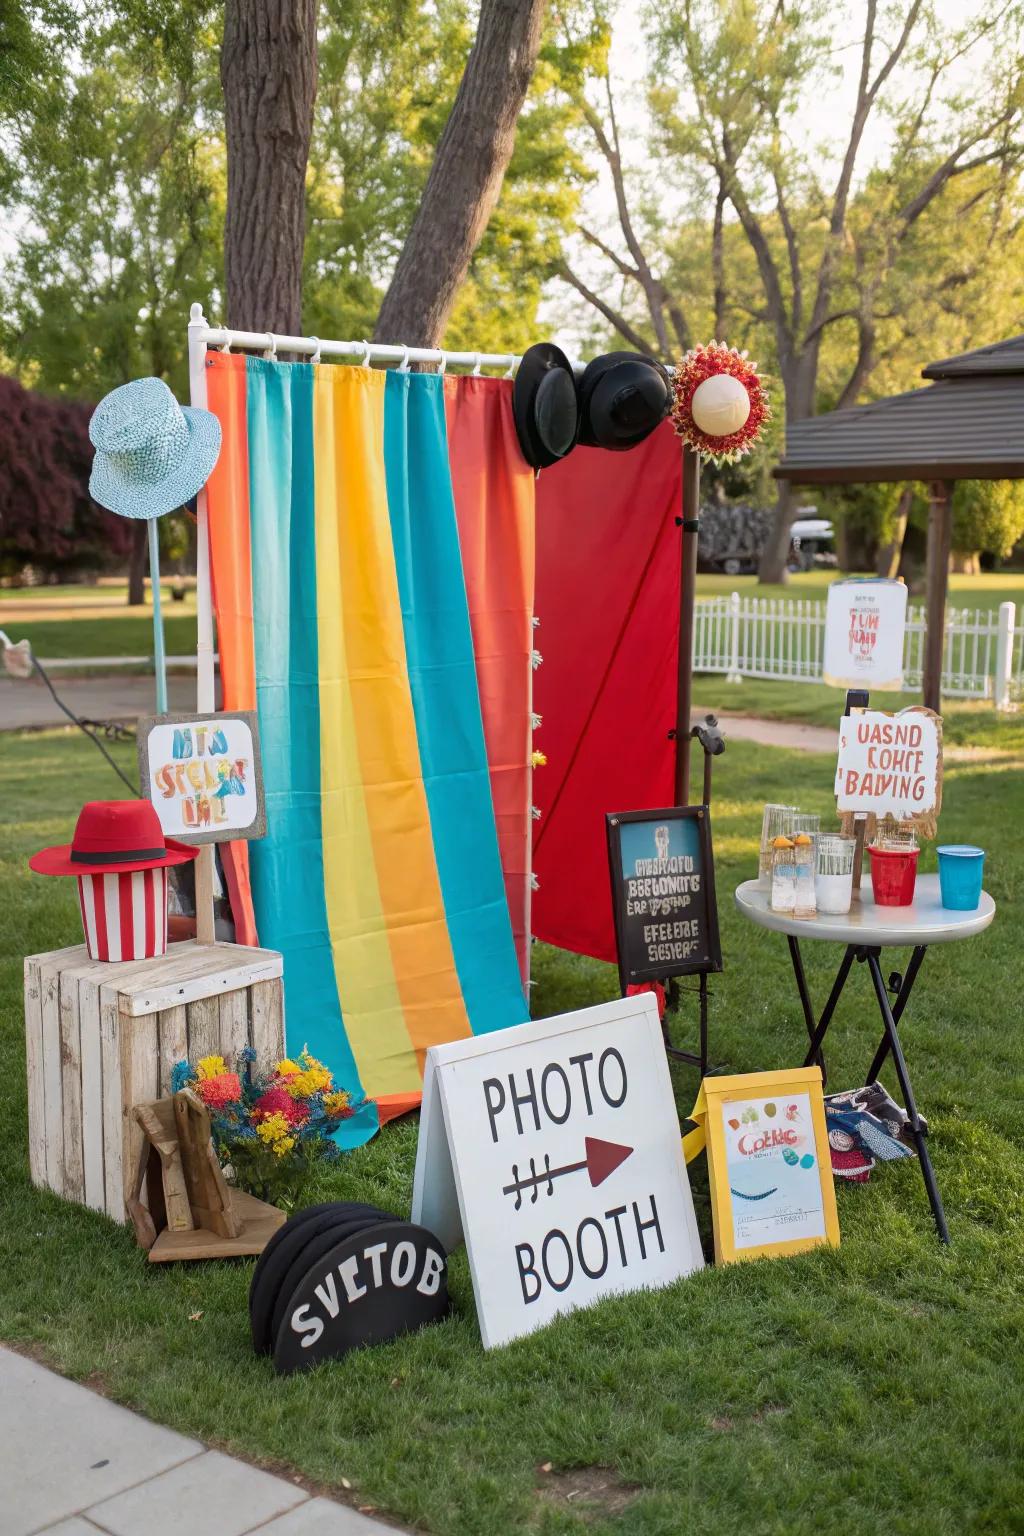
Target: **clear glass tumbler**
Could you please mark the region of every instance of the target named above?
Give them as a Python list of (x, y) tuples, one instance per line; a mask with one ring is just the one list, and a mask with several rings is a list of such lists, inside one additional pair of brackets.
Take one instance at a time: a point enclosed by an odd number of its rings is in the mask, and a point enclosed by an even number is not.
[(796, 812), (796, 807), (777, 803), (767, 803), (764, 808), (759, 856), (758, 883), (764, 889), (770, 889), (771, 883), (772, 855), (773, 843), (778, 836), (789, 836), (791, 818)]
[(837, 835), (828, 835), (817, 838), (815, 888), (818, 909), (821, 913), (841, 915), (849, 912), (852, 900), (852, 885), (856, 843), (856, 839)]

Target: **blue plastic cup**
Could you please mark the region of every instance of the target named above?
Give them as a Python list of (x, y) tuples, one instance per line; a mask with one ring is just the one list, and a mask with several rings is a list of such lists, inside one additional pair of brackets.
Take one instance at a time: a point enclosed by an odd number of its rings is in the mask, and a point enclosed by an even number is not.
[(941, 896), (943, 908), (968, 911), (976, 910), (980, 903), (985, 853), (981, 848), (970, 845), (948, 845), (937, 848)]

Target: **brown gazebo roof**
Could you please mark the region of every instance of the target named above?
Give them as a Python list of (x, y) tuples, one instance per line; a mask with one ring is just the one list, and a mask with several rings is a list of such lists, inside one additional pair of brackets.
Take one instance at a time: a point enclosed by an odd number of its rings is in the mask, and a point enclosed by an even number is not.
[(1024, 335), (931, 364), (922, 373), (937, 381), (929, 387), (787, 425), (785, 455), (774, 471), (774, 477), (804, 484), (892, 481), (1024, 478)]
[(983, 376), (1001, 376), (1024, 373), (1024, 335), (1019, 335), (1005, 341), (993, 344), (931, 363), (922, 370), (922, 376), (929, 379), (953, 378)]

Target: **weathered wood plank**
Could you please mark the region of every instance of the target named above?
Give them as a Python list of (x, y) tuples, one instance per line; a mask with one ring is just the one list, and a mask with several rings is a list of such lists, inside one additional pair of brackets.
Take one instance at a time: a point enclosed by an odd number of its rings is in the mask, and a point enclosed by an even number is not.
[(122, 1093), (121, 1056), (121, 1018), (114, 989), (96, 986), (96, 996), (99, 1013), (102, 1077), (102, 1123), (103, 1127), (105, 1208), (108, 1216), (121, 1223), (126, 1219), (126, 1199), (132, 1174), (138, 1162), (124, 1166), (123, 1157), (125, 1130)]
[(60, 961), (52, 962), (45, 956), (40, 969), (41, 1036), (44, 1086), (44, 1138), (46, 1183), (55, 1193), (63, 1194), (63, 1116), (59, 994)]
[(188, 1057), (187, 1008), (182, 1005), (162, 1011), (158, 1016), (160, 1062), (159, 1071), (159, 1097), (170, 1095), (172, 1071), (175, 1065)]
[(186, 943), (172, 946), (160, 960), (150, 960), (144, 985), (125, 989), (120, 1009), (131, 1014), (147, 1014), (206, 997), (212, 997), (280, 975), (285, 965), (276, 949), (250, 949), (245, 945), (201, 945)]
[(34, 1185), (44, 1187), (46, 1183), (45, 1114), (40, 965), (38, 956), (25, 959), (24, 968), (25, 1029), (26, 1035), (26, 1062), (30, 1176)]
[(232, 1068), (237, 1069), (239, 1062), (239, 1054), (249, 1042), (248, 990), (241, 989), (221, 995), (219, 1001), (220, 1037), (220, 1053)]
[[(163, 982), (147, 978), (145, 986), (124, 995), (123, 1010), (134, 1015), (162, 1011), (170, 1007), (213, 997), (247, 987), (256, 982), (282, 976), (283, 962), (281, 956), (272, 952), (248, 950), (244, 954), (258, 957), (242, 963), (234, 959), (225, 960), (213, 954), (198, 957), (195, 969), (183, 966), (186, 973)], [(221, 946), (211, 946), (212, 952)]]
[(151, 1014), (126, 1021), (122, 1015), (122, 1090), (124, 1094), (124, 1116), (125, 1136), (122, 1161), (124, 1169), (132, 1169), (137, 1165), (143, 1134), (134, 1115), (134, 1105), (154, 1100), (158, 1097), (159, 1066), (158, 1015)]
[(80, 1040), (81, 1062), (81, 1133), (85, 1204), (99, 1211), (105, 1211), (104, 1138), (102, 1081), (103, 1077), (98, 985), (91, 973), (79, 977), (74, 984), (74, 990)]
[(188, 1058), (193, 1064), (206, 1055), (220, 1054), (220, 1001), (217, 997), (195, 1000), (186, 1007), (187, 1021)]
[(274, 1064), (285, 1055), (283, 996), (283, 986), (279, 979), (254, 984), (250, 993), (250, 1042), (256, 1053), (258, 1068), (264, 1069)]
[(66, 1198), (82, 1202), (85, 1196), (82, 1133), (81, 1047), (78, 1008), (78, 978), (74, 969), (61, 972), (58, 985), (60, 1024), (60, 1048), (62, 1079), (63, 1147), (63, 1192)]

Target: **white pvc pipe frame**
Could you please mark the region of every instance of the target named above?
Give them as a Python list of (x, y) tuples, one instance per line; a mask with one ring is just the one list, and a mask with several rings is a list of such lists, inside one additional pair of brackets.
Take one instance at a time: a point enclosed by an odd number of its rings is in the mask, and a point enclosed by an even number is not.
[[(412, 362), (434, 364), (442, 374), (448, 365), (471, 368), (475, 375), (485, 368), (504, 370), (506, 377), (513, 377), (521, 360), (520, 355), (477, 352), (458, 352), (361, 341), (322, 340), (318, 338), (238, 331), (207, 325), (200, 303), (191, 305), (188, 340), (191, 406), (207, 408), (205, 363), (207, 349), (213, 347), (227, 351), (234, 347), (257, 351), (272, 359), (280, 351), (311, 357), (315, 363), (324, 358), (352, 359), (370, 367), (374, 362), (398, 364), (403, 370)], [(215, 707), (215, 669), (211, 577), (206, 497), (205, 488), (197, 496), (197, 711), (212, 712)], [(573, 359), (573, 371), (580, 374), (586, 364)]]

